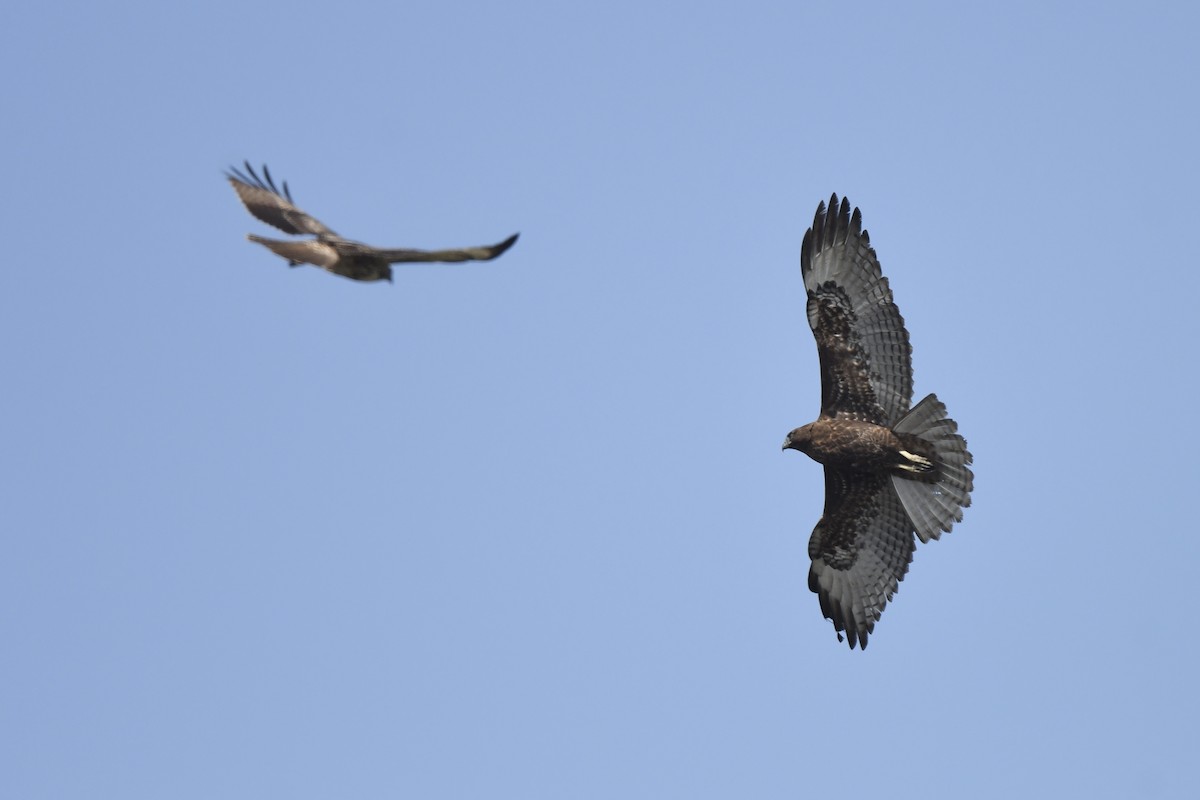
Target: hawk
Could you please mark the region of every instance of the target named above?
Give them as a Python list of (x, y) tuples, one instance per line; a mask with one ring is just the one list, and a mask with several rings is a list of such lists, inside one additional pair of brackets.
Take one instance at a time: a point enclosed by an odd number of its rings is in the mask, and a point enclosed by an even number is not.
[(809, 543), (809, 588), (818, 595), (823, 616), (831, 620), (841, 642), (844, 633), (850, 647), (866, 647), (869, 634), (906, 573), (915, 548), (914, 535), (923, 542), (938, 538), (961, 519), (973, 489), (972, 456), (943, 404), (931, 393), (912, 408), (911, 347), (907, 330), (862, 223), (861, 212), (833, 194), (828, 207), (821, 203), (802, 243), (801, 268), (807, 296), (807, 316), (817, 344), (822, 382), (821, 408), (818, 420), (789, 432), (782, 448), (799, 450), (825, 466), (825, 505)]
[(277, 188), (266, 166), (261, 179), (247, 161), (245, 174), (232, 167), (226, 175), (241, 201), (254, 217), (287, 233), (298, 235), (310, 234), (317, 238), (306, 240), (276, 240), (249, 234), (247, 238), (266, 247), (288, 261), (289, 266), (312, 264), (335, 274), (360, 281), (392, 280), (391, 263), (408, 262), (456, 262), (494, 259), (510, 248), (518, 238), (518, 233), (495, 245), (431, 251), (411, 249), (380, 249), (342, 237), (319, 221), (294, 205), (287, 183), (283, 182), (282, 192)]

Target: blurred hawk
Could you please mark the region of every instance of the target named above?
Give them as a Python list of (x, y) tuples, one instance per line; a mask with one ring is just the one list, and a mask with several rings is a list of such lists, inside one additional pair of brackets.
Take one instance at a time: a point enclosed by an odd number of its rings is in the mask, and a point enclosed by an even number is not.
[(822, 202), (802, 242), (801, 269), (807, 296), (807, 316), (816, 340), (823, 384), (819, 419), (788, 434), (783, 448), (799, 450), (825, 466), (825, 506), (809, 542), (809, 588), (818, 595), (823, 615), (831, 620), (839, 639), (864, 648), (877, 620), (907, 571), (918, 537), (923, 543), (937, 538), (961, 520), (973, 489), (972, 456), (943, 404), (931, 393), (912, 408), (911, 348), (908, 333), (863, 225), (860, 211), (834, 194), (827, 208)]
[(262, 179), (246, 161), (246, 174), (232, 167), (226, 175), (241, 201), (254, 217), (287, 233), (298, 235), (310, 234), (317, 238), (306, 240), (276, 240), (249, 234), (248, 239), (264, 246), (288, 261), (289, 265), (312, 264), (333, 273), (359, 281), (392, 280), (391, 264), (403, 262), (455, 262), (492, 260), (508, 250), (518, 239), (517, 233), (496, 245), (430, 251), (411, 249), (382, 249), (344, 238), (294, 204), (286, 180), (281, 193), (264, 164)]

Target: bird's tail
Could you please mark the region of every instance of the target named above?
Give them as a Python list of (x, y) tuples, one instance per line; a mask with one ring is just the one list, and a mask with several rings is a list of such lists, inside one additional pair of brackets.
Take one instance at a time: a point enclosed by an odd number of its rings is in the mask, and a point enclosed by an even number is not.
[(261, 244), (288, 261), (288, 265), (292, 267), (301, 265), (304, 261), (298, 259), (307, 254), (306, 245), (310, 245), (310, 241), (296, 241), (272, 239), (251, 234), (247, 234), (247, 239), (253, 242)]
[(939, 538), (942, 532), (949, 532), (954, 522), (961, 521), (964, 509), (970, 505), (970, 494), (973, 488), (973, 474), (969, 466), (974, 461), (963, 437), (957, 433), (957, 423), (947, 416), (946, 407), (931, 393), (909, 411), (894, 427), (894, 431), (916, 436), (933, 446), (938, 477), (932, 481), (908, 478), (901, 475), (892, 475), (893, 485), (922, 542)]

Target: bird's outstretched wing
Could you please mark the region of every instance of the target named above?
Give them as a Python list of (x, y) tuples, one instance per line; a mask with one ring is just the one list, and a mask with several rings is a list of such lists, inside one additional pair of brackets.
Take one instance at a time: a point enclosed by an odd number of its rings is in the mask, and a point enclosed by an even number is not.
[(519, 234), (514, 235), (497, 244), (484, 246), (429, 251), (414, 249), (372, 249), (373, 253), (389, 263), (414, 262), (442, 262), (483, 261), (494, 259), (505, 252), (517, 241)]
[(818, 346), (822, 379), (821, 416), (854, 419), (891, 426), (909, 410), (912, 397), (911, 345), (904, 323), (862, 223), (861, 212), (833, 194), (827, 211), (824, 203), (819, 204), (812, 227), (804, 234), (801, 259), (802, 273), (808, 296), (806, 312)]
[(843, 631), (851, 646), (864, 647), (887, 602), (891, 600), (908, 569), (915, 546), (913, 526), (887, 474), (848, 473), (826, 466), (826, 496), (824, 512), (809, 541), (809, 554), (812, 561), (809, 574), (809, 588), (818, 595), (823, 615), (832, 621), (840, 641)]
[(245, 167), (247, 172), (243, 173), (236, 168), (230, 168), (226, 176), (249, 212), (256, 218), (289, 234), (306, 234), (336, 236), (335, 232), (316, 219), (294, 205), (285, 180), (282, 192), (275, 185), (267, 167), (263, 167), (263, 178), (259, 177), (247, 160)]

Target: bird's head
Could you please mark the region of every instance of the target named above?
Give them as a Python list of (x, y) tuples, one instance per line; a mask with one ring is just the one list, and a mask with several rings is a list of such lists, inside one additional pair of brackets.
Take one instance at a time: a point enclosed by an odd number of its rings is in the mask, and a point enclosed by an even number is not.
[(793, 430), (787, 436), (783, 445), (783, 450), (791, 449), (800, 451), (808, 454), (812, 439), (811, 423)]

